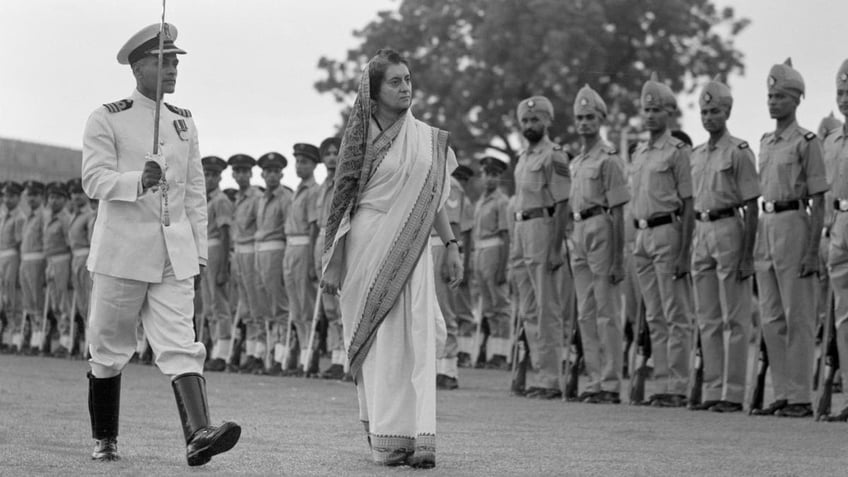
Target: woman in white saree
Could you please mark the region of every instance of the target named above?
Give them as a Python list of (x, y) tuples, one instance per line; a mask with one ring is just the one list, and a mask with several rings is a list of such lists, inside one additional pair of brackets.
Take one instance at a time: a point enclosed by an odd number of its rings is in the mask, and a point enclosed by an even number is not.
[(452, 286), (458, 285), (463, 273), (459, 252), (443, 206), (448, 195), (450, 174), (458, 164), (448, 145), (448, 134), (415, 119), (410, 110), (412, 90), (408, 63), (393, 50), (381, 50), (368, 63), (343, 137), (331, 210), (326, 231), (322, 287), (325, 293), (339, 293), (345, 345), (351, 373), (355, 378), (361, 420), (365, 426), (374, 461), (383, 465), (435, 466), (436, 388), (435, 384), (437, 349), (444, 345), (444, 321), (436, 299), (432, 258), (428, 248), (430, 231), (434, 226), (448, 249), (448, 273)]

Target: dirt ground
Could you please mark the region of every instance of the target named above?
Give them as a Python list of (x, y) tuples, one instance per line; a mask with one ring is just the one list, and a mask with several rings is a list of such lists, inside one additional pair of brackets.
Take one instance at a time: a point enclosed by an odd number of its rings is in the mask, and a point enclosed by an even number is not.
[[(430, 470), (379, 467), (370, 462), (364, 435), (358, 419), (353, 384), (300, 378), (262, 377), (208, 372), (209, 401), (213, 421), (236, 420), (243, 428), (242, 439), (231, 452), (217, 456), (203, 468), (186, 467), (182, 433), (170, 383), (155, 367), (128, 365), (123, 378), (119, 448), (123, 460), (112, 463), (95, 463), (89, 460), (92, 443), (87, 408), (86, 363), (82, 361), (4, 355), (0, 357), (0, 476), (39, 475), (332, 475), (337, 476), (419, 474), (454, 476), (548, 475), (671, 476), (848, 476), (848, 425), (792, 419), (639, 407), (539, 401), (509, 396), (507, 372), (461, 369), (460, 390), (439, 392), (438, 403), (437, 468)], [(834, 407), (839, 410), (845, 398), (835, 395)], [(649, 381), (647, 393), (658, 384)]]

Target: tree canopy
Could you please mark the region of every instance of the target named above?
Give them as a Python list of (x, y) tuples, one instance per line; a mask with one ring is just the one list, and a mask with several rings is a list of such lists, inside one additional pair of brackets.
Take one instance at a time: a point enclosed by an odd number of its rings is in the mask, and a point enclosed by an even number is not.
[(744, 71), (743, 54), (734, 47), (734, 37), (750, 23), (748, 19), (736, 17), (733, 8), (718, 9), (711, 0), (439, 0), (400, 0), (397, 10), (379, 12), (376, 19), (352, 34), (362, 42), (341, 60), (322, 57), (317, 65), (327, 76), (314, 85), (319, 92), (332, 94), (344, 106), (341, 117), (345, 118), (355, 95), (363, 66), (381, 48), (392, 47), (410, 60), (415, 101), (413, 110), (419, 119), (451, 132), (452, 142), (462, 158), (479, 154), (489, 148), (503, 152), (513, 160), (517, 157), (515, 108), (520, 100), (538, 93), (551, 99), (557, 112), (551, 132), (555, 140), (569, 143), (573, 138), (572, 104), (578, 89), (588, 82), (607, 102), (612, 130), (622, 128), (638, 111), (638, 101), (642, 85), (654, 71), (677, 92), (691, 92), (709, 77)]

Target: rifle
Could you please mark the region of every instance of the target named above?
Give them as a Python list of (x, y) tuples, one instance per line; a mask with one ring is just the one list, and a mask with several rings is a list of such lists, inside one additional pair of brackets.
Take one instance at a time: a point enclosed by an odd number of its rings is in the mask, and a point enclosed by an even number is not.
[(526, 370), (528, 362), (526, 338), (523, 326), (518, 315), (518, 300), (517, 293), (513, 293), (511, 303), (511, 314), (512, 332), (513, 340), (511, 356), (511, 371), (512, 379), (510, 388), (512, 393), (519, 394), (523, 394), (525, 386), (526, 374)]
[(756, 379), (755, 380), (755, 386), (751, 396), (749, 408), (749, 414), (756, 410), (761, 410), (763, 405), (766, 376), (769, 364), (768, 354), (761, 323), (761, 327), (759, 339), (759, 355)]
[(830, 413), (833, 389), (834, 378), (839, 367), (839, 357), (836, 337), (835, 322), (834, 297), (832, 288), (828, 286), (828, 301), (826, 317), (826, 322), (824, 323), (823, 338), (821, 342), (821, 355), (819, 359), (819, 368), (825, 371), (819, 375), (820, 381), (817, 391), (816, 402), (816, 407), (814, 411), (814, 417), (816, 421), (826, 420)]
[(231, 328), (231, 334), (230, 347), (227, 354), (227, 365), (235, 363), (235, 367), (238, 368), (240, 352), (240, 349), (244, 340), (244, 336), (239, 334), (240, 330), (239, 326), (241, 321), (242, 301), (238, 299), (237, 303), (235, 316)]
[(637, 315), (636, 350), (636, 360), (630, 385), (630, 394), (629, 399), (631, 405), (640, 405), (644, 403), (645, 383), (649, 373), (647, 362), (651, 355), (651, 342), (650, 333), (646, 318), (646, 311), (644, 303), (640, 303), (639, 310)]
[(700, 331), (696, 326), (695, 340), (696, 338), (696, 344), (694, 352), (693, 367), (694, 369), (692, 383), (689, 391), (688, 402), (690, 406), (702, 404), (702, 392), (704, 371), (703, 358), (703, 352)]
[(584, 353), (578, 320), (577, 311), (575, 305), (570, 322), (570, 335), (569, 344), (564, 364), (565, 376), (563, 391), (563, 399), (570, 401), (576, 400), (578, 396), (579, 378), (579, 374), (580, 366), (584, 359)]
[(74, 351), (77, 343), (76, 334), (76, 304), (77, 298), (76, 293), (72, 293), (72, 299), (70, 311), (69, 316), (70, 323), (68, 348), (68, 359), (73, 359), (74, 355)]
[(322, 289), (318, 286), (316, 299), (314, 307), (312, 320), (310, 328), (310, 335), (308, 341), (308, 346), (305, 355), (305, 361), (303, 364), (306, 377), (307, 376), (316, 375), (319, 373), (318, 364), (318, 359), (313, 363), (314, 356), (316, 356), (314, 348), (315, 342), (315, 336), (317, 332), (318, 323), (322, 313)]
[[(630, 356), (630, 352), (635, 339), (632, 324), (630, 321), (623, 320), (625, 321), (624, 332), (625, 343), (623, 353), (623, 365), (622, 376), (625, 380), (630, 378), (629, 368)], [(622, 318), (624, 319), (626, 314), (623, 311)]]

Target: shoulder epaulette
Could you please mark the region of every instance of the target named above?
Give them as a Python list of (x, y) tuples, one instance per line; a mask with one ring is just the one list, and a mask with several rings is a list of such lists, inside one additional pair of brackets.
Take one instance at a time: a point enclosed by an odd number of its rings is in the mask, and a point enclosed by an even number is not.
[(283, 185), (283, 188), (287, 190), (291, 193), (294, 193), (294, 190), (290, 187), (286, 185)]
[(617, 150), (614, 148), (608, 148), (605, 152), (609, 155), (615, 155), (617, 154)]
[(809, 132), (805, 134), (804, 137), (807, 141), (811, 141), (812, 139), (816, 138), (816, 134), (812, 132)]
[(167, 103), (163, 103), (170, 111), (178, 115), (188, 118), (192, 117), (192, 116), (191, 112), (187, 109), (180, 108)]
[(761, 138), (761, 141), (765, 140), (769, 135), (770, 133), (767, 132), (763, 134)]
[(686, 143), (682, 142), (682, 141), (677, 143), (675, 147), (678, 149), (681, 149), (685, 147), (686, 145)]
[(739, 150), (744, 150), (749, 148), (749, 144), (746, 142), (742, 142), (737, 146)]
[(131, 108), (133, 104), (133, 100), (129, 99), (125, 99), (111, 103), (103, 104), (104, 107), (111, 113), (115, 113), (127, 110)]

